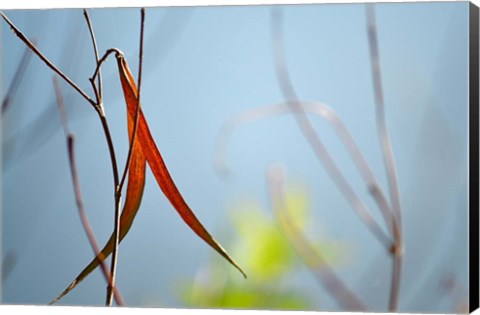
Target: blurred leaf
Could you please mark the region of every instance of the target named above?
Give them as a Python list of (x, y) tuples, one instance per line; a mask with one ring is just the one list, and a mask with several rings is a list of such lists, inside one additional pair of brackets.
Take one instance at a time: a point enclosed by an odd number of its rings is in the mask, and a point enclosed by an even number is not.
[[(196, 307), (215, 308), (266, 309), (301, 310), (309, 309), (311, 304), (306, 295), (294, 291), (288, 286), (292, 273), (301, 264), (295, 253), (279, 229), (276, 223), (257, 203), (244, 201), (233, 206), (230, 211), (231, 222), (238, 237), (233, 240), (234, 251), (240, 261), (251, 277), (248, 282), (242, 282), (232, 277), (230, 272), (219, 265), (217, 260), (213, 259), (210, 264), (199, 269), (195, 278), (191, 283), (183, 286), (179, 294), (182, 300), (188, 305)], [(306, 223), (308, 219), (306, 215), (308, 200), (307, 195), (299, 185), (298, 190), (292, 194), (291, 202), (298, 206), (302, 222)]]
[(308, 309), (309, 305), (308, 301), (304, 297), (286, 290), (280, 290), (274, 286), (267, 287), (263, 286), (247, 284), (244, 286), (234, 284), (230, 282), (225, 286), (221, 288), (216, 288), (207, 284), (196, 287), (194, 286), (186, 287), (181, 294), (182, 298), (186, 304), (196, 307), (213, 308), (261, 309), (301, 310)]
[[(199, 269), (194, 280), (182, 286), (179, 295), (183, 302), (193, 307), (214, 308), (271, 309), (296, 310), (309, 310), (313, 302), (309, 299), (308, 292), (302, 292), (301, 288), (290, 286), (295, 277), (295, 272), (305, 267), (303, 263), (288, 240), (284, 235), (278, 221), (273, 218), (255, 201), (243, 201), (233, 205), (230, 209), (229, 213), (233, 230), (231, 234), (238, 236), (232, 240), (234, 252), (250, 276), (249, 282), (241, 282), (231, 276), (231, 272), (222, 267), (217, 259), (211, 260), (209, 264)], [(289, 220), (304, 232), (313, 220), (308, 189), (305, 185), (296, 183), (288, 186), (284, 200), (289, 204)], [(349, 245), (338, 241), (319, 241), (312, 237), (311, 249), (321, 254), (326, 265), (337, 266), (346, 262), (351, 249)], [(315, 265), (321, 269), (323, 265)]]
[(239, 258), (256, 281), (265, 281), (280, 277), (290, 270), (293, 266), (294, 253), (289, 246), (288, 243), (278, 229), (273, 220), (264, 215), (262, 211), (256, 210), (254, 205), (244, 205), (242, 209), (234, 212), (233, 222), (239, 233), (240, 238), (238, 240), (235, 248)]
[(310, 206), (308, 192), (306, 187), (302, 185), (297, 184), (295, 185), (290, 185), (287, 190), (285, 198), (286, 205), (290, 213), (290, 218), (295, 221), (293, 222), (298, 228), (302, 230), (306, 228), (311, 219), (309, 211)]
[[(288, 220), (289, 220), (288, 225), (296, 227), (295, 229), (302, 232), (302, 234), (308, 235), (307, 230), (308, 226), (313, 224), (314, 218), (310, 212), (310, 200), (307, 187), (298, 183), (288, 185), (285, 194), (284, 201), (286, 205), (285, 209)], [(345, 243), (337, 241), (327, 240), (329, 241), (314, 241), (310, 244), (315, 251), (322, 256), (324, 263), (330, 266), (338, 266), (346, 262), (347, 254), (351, 252), (352, 249)], [(283, 226), (282, 222), (278, 221), (282, 230), (286, 231), (290, 230), (289, 227)], [(318, 232), (318, 223), (315, 221), (316, 232)]]

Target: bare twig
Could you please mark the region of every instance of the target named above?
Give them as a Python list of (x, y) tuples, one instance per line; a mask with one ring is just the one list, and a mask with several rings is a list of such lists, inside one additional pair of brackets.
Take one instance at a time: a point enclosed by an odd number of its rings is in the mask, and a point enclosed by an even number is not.
[(398, 298), (400, 289), (403, 251), (402, 220), (402, 215), (397, 177), (395, 163), (392, 149), (386, 125), (384, 99), (382, 85), (379, 54), (378, 49), (377, 29), (376, 25), (374, 4), (366, 4), (366, 10), (367, 26), (371, 64), (376, 107), (376, 120), (379, 138), (386, 170), (391, 202), (392, 202), (393, 215), (391, 224), (393, 233), (394, 243), (391, 250), (393, 261), (391, 287), (389, 305), (389, 311), (393, 312), (397, 310), (398, 306)]
[(91, 80), (95, 80), (97, 76), (98, 76), (102, 65), (108, 58), (110, 54), (115, 53), (120, 54), (124, 55), (123, 54), (119, 49), (115, 48), (109, 48), (105, 53), (99, 60), (97, 63), (97, 65), (95, 70), (91, 78)]
[[(83, 11), (86, 22), (88, 27), (92, 42), (96, 61), (97, 66), (99, 63), (99, 56), (98, 49), (95, 36), (90, 18), (87, 10), (85, 8)], [(98, 90), (97, 92), (97, 88), (94, 88), (96, 95), (98, 104), (101, 104), (100, 100), (104, 99), (103, 98), (103, 93), (101, 73), (98, 73), (98, 80), (97, 84)]]
[(267, 175), (267, 183), (273, 210), (275, 214), (276, 218), (286, 237), (305, 264), (336, 301), (341, 306), (348, 310), (357, 311), (367, 311), (367, 307), (354, 292), (350, 290), (344, 282), (337, 275), (318, 251), (312, 246), (310, 242), (296, 225), (294, 219), (290, 216), (288, 206), (284, 199), (284, 175), (281, 168), (273, 166), (269, 168)]
[[(88, 14), (87, 10), (84, 10), (84, 15), (91, 37), (97, 66), (96, 67), (94, 75), (89, 79), (96, 96), (97, 102), (96, 108), (102, 125), (107, 142), (112, 168), (114, 184), (114, 232), (116, 241), (114, 245), (110, 271), (111, 277), (111, 281), (107, 284), (106, 305), (111, 306), (112, 305), (115, 288), (116, 272), (118, 253), (118, 245), (120, 218), (121, 196), (121, 191), (119, 188), (119, 177), (115, 151), (114, 149), (113, 142), (108, 125), (103, 104), (103, 98), (101, 72), (101, 66), (111, 53), (116, 51), (118, 54), (118, 49), (109, 49), (104, 56), (100, 60), (93, 28)], [(94, 81), (98, 75), (98, 86)]]
[(324, 166), (332, 180), (360, 218), (370, 230), (377, 239), (387, 250), (391, 250), (392, 246), (392, 242), (390, 238), (383, 230), (371, 214), (366, 205), (359, 198), (343, 175), (323, 144), (307, 117), (304, 110), (299, 101), (290, 79), (284, 56), (282, 25), (283, 22), (281, 10), (276, 8), (272, 12), (272, 30), (273, 48), (275, 56), (275, 68), (277, 80), (279, 84), (284, 97), (295, 115), (296, 121), (305, 137), (308, 141), (317, 156)]
[[(70, 167), (76, 202), (79, 215), (83, 226), (95, 255), (96, 256), (100, 255), (100, 250), (87, 216), (82, 199), (76, 164), (74, 148), (74, 135), (70, 132), (69, 128), (62, 95), (58, 81), (54, 76), (53, 80), (57, 103), (64, 132), (67, 139), (67, 143)], [(102, 272), (108, 284), (111, 284), (112, 278), (104, 261), (100, 261)], [(115, 299), (119, 305), (123, 306), (125, 303), (117, 288), (115, 288), (114, 291)]]
[(41, 60), (50, 68), (55, 72), (70, 85), (84, 98), (93, 106), (96, 107), (97, 105), (94, 100), (93, 100), (76, 84), (50, 61), (46, 58), (26, 36), (10, 21), (4, 13), (0, 11), (0, 14), (13, 31), (17, 37), (19, 37)]
[[(27, 47), (26, 47), (21, 60), (18, 66), (14, 76), (10, 84), (6, 94), (2, 102), (1, 113), (4, 114), (12, 102), (18, 88), (23, 78), (25, 71), (30, 60), (31, 54), (31, 50)], [(32, 42), (35, 46), (36, 41), (32, 39)]]
[[(139, 70), (137, 86), (138, 86), (137, 105), (132, 134), (127, 158), (122, 177), (117, 187), (116, 194), (120, 199), (122, 189), (125, 182), (132, 157), (136, 137), (140, 107), (140, 98), (141, 80), (143, 60), (143, 51), (144, 31), (145, 11), (142, 7), (141, 12), (140, 46), (139, 51)], [(118, 248), (120, 237), (120, 212), (116, 207), (114, 234), (114, 245), (112, 253), (111, 269), (112, 277), (112, 288), (115, 284), (115, 277), (118, 254)], [(111, 305), (112, 297), (111, 291), (108, 291), (107, 296), (107, 305)]]
[[(113, 297), (115, 289), (116, 273), (116, 269), (118, 257), (119, 232), (121, 199), (121, 189), (119, 189), (119, 178), (118, 169), (115, 152), (112, 139), (108, 125), (103, 104), (103, 85), (101, 75), (101, 66), (107, 59), (110, 54), (119, 50), (110, 48), (100, 60), (93, 28), (87, 10), (84, 10), (84, 15), (91, 37), (97, 65), (93, 76), (89, 79), (96, 96), (98, 106), (97, 109), (107, 142), (111, 160), (113, 174), (114, 186), (114, 230), (115, 240), (110, 268), (111, 280), (108, 284), (106, 296), (106, 305), (111, 306), (113, 301)], [(95, 81), (96, 77), (98, 80), (96, 85)]]

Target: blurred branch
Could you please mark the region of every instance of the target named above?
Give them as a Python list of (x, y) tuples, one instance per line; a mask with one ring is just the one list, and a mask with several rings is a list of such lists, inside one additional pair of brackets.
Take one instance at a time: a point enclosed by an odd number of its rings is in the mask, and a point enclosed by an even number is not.
[(2, 288), (4, 285), (6, 280), (10, 275), (14, 269), (18, 262), (18, 256), (17, 252), (13, 249), (9, 249), (6, 253), (0, 265), (2, 269), (1, 270), (0, 275), (1, 273), (1, 282)]
[[(366, 161), (359, 149), (352, 136), (342, 121), (337, 115), (333, 109), (323, 103), (311, 101), (297, 101), (306, 113), (316, 115), (326, 120), (343, 143), (351, 157), (358, 171), (362, 177), (368, 189), (377, 203), (383, 217), (387, 226), (390, 226), (391, 218), (391, 211), (384, 194)], [(287, 102), (258, 107), (245, 111), (225, 122), (217, 136), (214, 155), (214, 167), (219, 174), (225, 176), (232, 175), (226, 161), (227, 146), (234, 131), (243, 125), (274, 116), (288, 114), (291, 110)]]
[[(2, 102), (1, 113), (3, 115), (12, 103), (15, 96), (18, 88), (23, 78), (28, 64), (31, 58), (31, 50), (27, 47), (26, 47), (23, 54), (22, 58), (19, 64), (5, 96)], [(36, 41), (32, 39), (32, 44), (35, 45)]]
[[(65, 135), (67, 139), (67, 143), (71, 175), (73, 183), (76, 202), (79, 215), (83, 226), (95, 255), (95, 256), (99, 256), (100, 250), (87, 216), (82, 199), (74, 150), (74, 135), (69, 131), (68, 123), (63, 100), (59, 84), (57, 78), (53, 77), (54, 88), (61, 120)], [(113, 279), (104, 261), (101, 261), (101, 266), (102, 272), (109, 286), (112, 286)], [(115, 299), (119, 305), (123, 306), (125, 304), (122, 297), (116, 288), (114, 288)]]
[(273, 166), (269, 168), (267, 175), (267, 184), (272, 206), (276, 219), (289, 242), (306, 265), (319, 281), (332, 296), (336, 300), (339, 305), (350, 311), (367, 311), (367, 308), (357, 295), (352, 292), (341, 279), (336, 274), (319, 252), (313, 247), (308, 239), (303, 234), (300, 228), (296, 226), (295, 221), (290, 215), (291, 211), (284, 199), (285, 194), (284, 187), (285, 180), (282, 168), (278, 166)]
[(317, 156), (324, 166), (327, 172), (339, 190), (371, 232), (386, 249), (390, 250), (392, 246), (392, 242), (390, 238), (383, 230), (371, 214), (365, 203), (362, 202), (343, 175), (323, 144), (307, 117), (304, 109), (301, 105), (291, 82), (284, 55), (283, 38), (283, 18), (281, 10), (276, 7), (272, 12), (272, 34), (273, 48), (275, 60), (275, 67), (276, 77), (284, 97), (292, 111), (298, 125)]
[(456, 276), (452, 274), (443, 277), (440, 281), (439, 285), (443, 292), (448, 295), (451, 299), (454, 305), (454, 312), (460, 314), (465, 314), (469, 312), (468, 294), (465, 289), (462, 285), (458, 280)]
[(366, 12), (369, 47), (376, 107), (376, 120), (379, 138), (386, 170), (391, 202), (393, 213), (391, 225), (394, 241), (391, 251), (393, 261), (391, 286), (389, 306), (389, 311), (393, 312), (397, 310), (398, 306), (398, 299), (400, 288), (403, 250), (402, 221), (402, 215), (396, 170), (394, 157), (386, 125), (384, 99), (382, 85), (380, 64), (374, 4), (366, 4)]

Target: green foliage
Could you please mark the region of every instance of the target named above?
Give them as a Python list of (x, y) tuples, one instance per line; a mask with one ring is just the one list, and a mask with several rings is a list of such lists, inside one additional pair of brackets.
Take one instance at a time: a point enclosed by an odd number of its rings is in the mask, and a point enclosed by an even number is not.
[[(306, 268), (275, 219), (255, 202), (245, 202), (234, 205), (229, 213), (232, 227), (232, 235), (236, 235), (229, 246), (248, 275), (248, 279), (242, 279), (216, 257), (212, 257), (210, 263), (202, 267), (193, 281), (185, 283), (181, 288), (179, 296), (182, 302), (191, 307), (206, 308), (270, 309), (297, 310), (307, 310), (312, 308), (319, 298), (311, 299), (307, 292), (294, 285), (294, 280), (297, 272), (302, 268)], [(306, 230), (313, 219), (309, 212), (310, 205), (306, 188), (302, 186), (291, 186), (286, 195), (286, 201), (292, 210), (291, 217), (299, 227)], [(328, 263), (339, 264), (343, 261), (342, 249), (344, 245), (337, 242), (324, 242), (311, 245), (320, 251)]]

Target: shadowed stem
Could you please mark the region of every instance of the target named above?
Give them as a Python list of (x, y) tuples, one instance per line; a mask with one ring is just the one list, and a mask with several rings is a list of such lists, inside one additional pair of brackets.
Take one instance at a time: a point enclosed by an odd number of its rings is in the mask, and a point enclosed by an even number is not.
[(295, 250), (302, 259), (306, 265), (319, 281), (332, 296), (336, 300), (338, 304), (348, 310), (355, 311), (367, 311), (367, 307), (354, 292), (350, 290), (344, 282), (337, 275), (317, 250), (312, 246), (310, 242), (296, 225), (294, 219), (290, 216), (288, 206), (284, 199), (284, 186), (285, 180), (282, 168), (273, 166), (268, 169), (267, 178), (268, 188), (272, 205), (277, 220), (285, 233), (285, 235)]
[(273, 49), (275, 56), (275, 67), (276, 77), (283, 95), (294, 114), (296, 121), (305, 137), (311, 146), (317, 156), (324, 166), (333, 181), (339, 190), (350, 204), (360, 218), (370, 230), (377, 239), (387, 250), (391, 250), (392, 246), (391, 238), (386, 234), (371, 214), (366, 205), (359, 198), (343, 175), (323, 144), (307, 117), (304, 110), (299, 101), (290, 79), (284, 56), (283, 37), (283, 25), (282, 12), (278, 9), (272, 10), (272, 31)]
[(386, 125), (384, 99), (382, 85), (380, 64), (374, 4), (366, 4), (366, 10), (367, 26), (371, 64), (376, 107), (376, 120), (379, 138), (386, 170), (389, 189), (393, 212), (392, 220), (391, 224), (393, 233), (394, 243), (391, 250), (392, 260), (393, 260), (391, 286), (389, 306), (389, 311), (393, 312), (397, 310), (398, 306), (398, 298), (400, 289), (403, 251), (402, 220), (402, 215), (395, 163), (392, 149)]
[[(87, 216), (84, 206), (80, 188), (76, 163), (74, 147), (74, 137), (69, 129), (63, 99), (57, 78), (55, 76), (53, 80), (56, 98), (62, 124), (65, 135), (67, 139), (67, 143), (70, 167), (77, 207), (82, 224), (95, 255), (95, 256), (99, 256), (100, 250)], [(104, 261), (101, 261), (101, 269), (107, 283), (111, 283), (112, 279), (111, 275)], [(117, 288), (115, 288), (114, 291), (115, 299), (119, 305), (123, 306), (125, 304), (122, 297)]]

